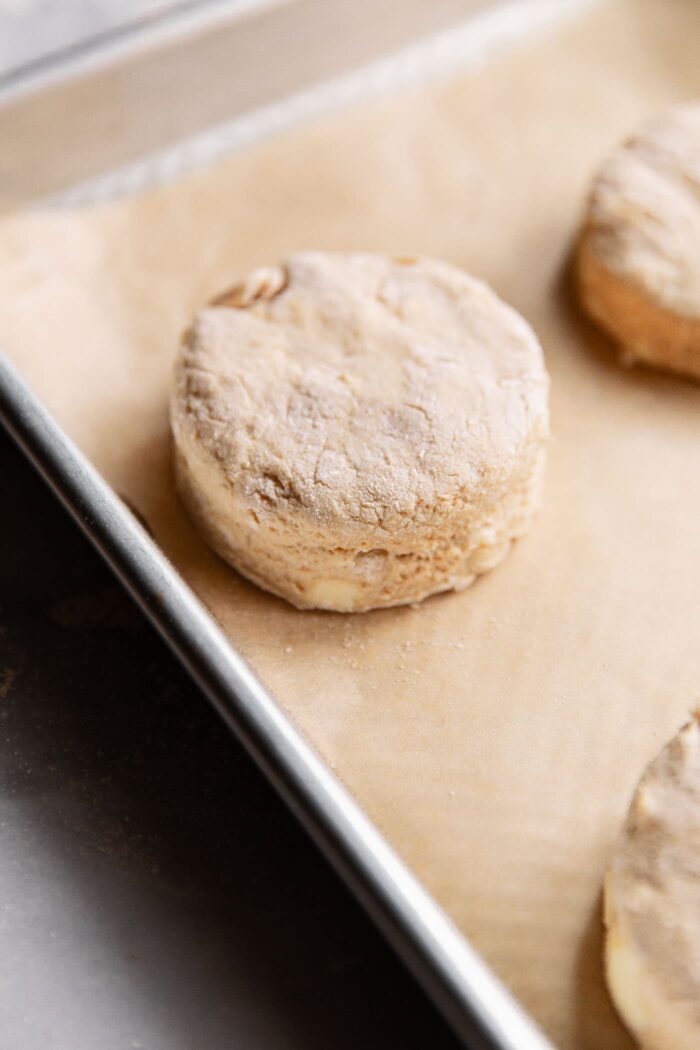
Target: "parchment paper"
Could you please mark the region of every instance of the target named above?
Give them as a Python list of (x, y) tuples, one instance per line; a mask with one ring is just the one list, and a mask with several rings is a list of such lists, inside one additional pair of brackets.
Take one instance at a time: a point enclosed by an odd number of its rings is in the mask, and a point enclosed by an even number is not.
[[(62, 424), (114, 485), (146, 518), (163, 547), (280, 701), (422, 880), (553, 1038), (564, 1048), (620, 1050), (631, 1046), (607, 999), (602, 979), (599, 889), (610, 846), (640, 770), (700, 699), (700, 387), (660, 375), (620, 369), (607, 344), (581, 321), (569, 297), (565, 268), (587, 181), (605, 150), (640, 120), (672, 101), (700, 94), (700, 6), (688, 0), (622, 0), (602, 6), (525, 47), (495, 57), (482, 72), (423, 86), (281, 135), (188, 180), (85, 212), (26, 214), (9, 218), (0, 229), (0, 339)], [(194, 533), (173, 492), (166, 410), (168, 380), (176, 341), (193, 308), (245, 270), (302, 247), (381, 250), (442, 256), (485, 278), (533, 323), (544, 345), (552, 378), (553, 428), (544, 513), (503, 565), (463, 594), (438, 597), (422, 606), (355, 616), (298, 612), (245, 583), (209, 553)]]

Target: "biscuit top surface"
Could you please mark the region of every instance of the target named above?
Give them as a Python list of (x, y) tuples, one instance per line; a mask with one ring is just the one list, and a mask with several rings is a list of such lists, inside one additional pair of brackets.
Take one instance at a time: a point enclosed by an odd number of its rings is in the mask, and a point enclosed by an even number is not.
[(596, 256), (611, 270), (643, 288), (652, 299), (673, 312), (693, 318), (700, 317), (700, 102), (676, 107), (661, 117), (645, 125), (607, 159), (594, 182), (589, 203), (589, 231)]
[(692, 1019), (697, 1039), (692, 1045), (700, 1045), (700, 728), (696, 717), (671, 742), (648, 768), (637, 789), (608, 877), (606, 903), (612, 913), (607, 920), (623, 928), (637, 954), (654, 977), (658, 991), (666, 1002), (680, 1006)]
[(450, 265), (427, 259), (392, 259), (381, 255), (308, 252), (292, 256), (283, 266), (254, 272), (246, 281), (197, 314), (183, 345), (178, 366), (173, 414), (215, 456), (239, 493), (263, 492), (269, 503), (298, 507), (320, 520), (336, 518), (393, 528), (433, 515), (456, 500), (477, 503), (511, 483), (546, 435), (548, 384), (541, 349), (530, 327), (483, 284)]

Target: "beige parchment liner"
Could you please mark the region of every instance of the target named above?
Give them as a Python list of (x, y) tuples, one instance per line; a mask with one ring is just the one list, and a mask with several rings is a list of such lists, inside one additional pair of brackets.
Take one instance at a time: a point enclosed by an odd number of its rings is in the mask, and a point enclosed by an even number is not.
[[(608, 1001), (601, 976), (599, 887), (610, 848), (638, 774), (700, 698), (700, 386), (650, 373), (624, 371), (614, 364), (607, 343), (581, 322), (569, 298), (564, 271), (588, 179), (605, 150), (640, 119), (679, 99), (700, 95), (700, 6), (690, 0), (621, 0), (592, 10), (532, 43), (495, 57), (482, 71), (402, 92), (278, 136), (193, 177), (132, 199), (78, 212), (17, 215), (0, 226), (0, 339), (53, 412), (114, 486), (145, 515), (158, 540), (260, 675), (425, 884), (561, 1048), (620, 1050), (631, 1046)], [(176, 341), (193, 308), (247, 269), (303, 247), (382, 250), (442, 256), (484, 278), (530, 320), (542, 339), (552, 377), (553, 428), (544, 513), (502, 566), (463, 594), (435, 598), (422, 606), (349, 617), (296, 611), (242, 581), (207, 551), (193, 532), (173, 492), (166, 410), (168, 380)]]

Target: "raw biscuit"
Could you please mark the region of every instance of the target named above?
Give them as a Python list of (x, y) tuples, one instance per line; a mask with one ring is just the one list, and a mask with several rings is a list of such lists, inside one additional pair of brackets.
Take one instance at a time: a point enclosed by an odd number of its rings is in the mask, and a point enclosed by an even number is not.
[(648, 767), (636, 791), (605, 882), (606, 960), (608, 984), (620, 1014), (646, 1050), (696, 1050), (700, 1045), (700, 728), (696, 715)]
[(632, 135), (605, 161), (593, 184), (577, 254), (577, 275), (580, 300), (588, 314), (620, 344), (624, 363), (641, 362), (700, 378), (700, 103), (678, 106)]
[(462, 588), (503, 559), (513, 539), (523, 534), (539, 504), (545, 442), (548, 431), (548, 380), (539, 343), (527, 323), (482, 283), (444, 262), (373, 255), (307, 252), (294, 255), (283, 265), (258, 271), (197, 314), (183, 341), (177, 362), (171, 410), (179, 488), (188, 507), (210, 545), (243, 575), (300, 608), (359, 611), (417, 601), (437, 592)]

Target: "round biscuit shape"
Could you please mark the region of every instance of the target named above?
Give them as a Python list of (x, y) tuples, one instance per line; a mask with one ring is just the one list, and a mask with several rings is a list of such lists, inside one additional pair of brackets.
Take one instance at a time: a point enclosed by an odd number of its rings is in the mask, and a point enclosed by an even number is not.
[(296, 606), (350, 612), (414, 602), (441, 591), (463, 588), (504, 558), (512, 541), (526, 530), (539, 504), (545, 442), (548, 434), (548, 379), (539, 342), (525, 321), (483, 284), (451, 265), (430, 259), (394, 258), (377, 254), (302, 252), (280, 266), (258, 270), (198, 313), (184, 338), (176, 364), (171, 409), (177, 480), (182, 497), (208, 543), (244, 576)]
[(700, 379), (700, 102), (675, 107), (631, 136), (604, 162), (592, 185), (577, 251), (576, 268), (579, 297), (586, 312), (620, 345), (623, 364), (644, 363)]
[(636, 791), (605, 880), (606, 971), (609, 988), (620, 1015), (645, 1050), (696, 1050), (700, 1043), (700, 727), (696, 716), (664, 749), (645, 771)]

